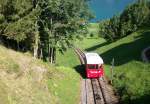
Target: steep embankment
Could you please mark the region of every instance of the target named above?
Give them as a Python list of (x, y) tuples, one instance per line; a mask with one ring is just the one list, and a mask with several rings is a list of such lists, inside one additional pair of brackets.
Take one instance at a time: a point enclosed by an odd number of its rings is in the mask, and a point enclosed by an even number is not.
[(53, 66), (36, 59), (32, 58), (29, 54), (25, 54), (8, 49), (0, 45), (0, 104), (57, 104), (67, 104), (66, 102), (68, 102), (68, 104), (75, 104), (79, 101), (80, 94), (79, 93), (79, 77), (73, 69), (64, 67), (57, 67), (57, 68)]
[(51, 96), (48, 90), (48, 87), (46, 83), (46, 77), (45, 77), (48, 70), (40, 61), (34, 59), (29, 56), (14, 51), (10, 49), (8, 49), (2, 46), (0, 46), (0, 103), (3, 104), (31, 104), (35, 103), (37, 104), (44, 103), (42, 102), (49, 104), (47, 103), (51, 102)]

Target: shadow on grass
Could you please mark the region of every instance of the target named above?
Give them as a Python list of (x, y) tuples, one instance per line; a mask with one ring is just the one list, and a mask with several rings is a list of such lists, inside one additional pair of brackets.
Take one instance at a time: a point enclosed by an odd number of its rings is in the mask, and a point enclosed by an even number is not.
[(85, 49), (85, 51), (91, 51), (96, 50), (96, 49), (109, 44), (111, 43), (107, 42), (103, 42), (105, 43), (101, 43), (92, 47)]
[(106, 64), (110, 64), (113, 58), (115, 59), (115, 65), (118, 66), (126, 63), (133, 60), (142, 61), (141, 56), (141, 52), (142, 52), (144, 48), (148, 47), (150, 44), (150, 32), (146, 32), (144, 33), (139, 37), (135, 37), (135, 41), (125, 44), (120, 45), (107, 51), (100, 55), (103, 57), (104, 61)]
[(144, 95), (138, 98), (132, 99), (127, 99), (121, 102), (121, 104), (150, 104), (150, 99), (149, 101), (150, 97), (150, 94), (145, 94), (147, 95)]
[(83, 65), (78, 65), (73, 68), (76, 70), (76, 73), (77, 71), (84, 80), (86, 77), (86, 75), (85, 66)]
[(150, 63), (150, 47), (145, 53), (148, 60)]

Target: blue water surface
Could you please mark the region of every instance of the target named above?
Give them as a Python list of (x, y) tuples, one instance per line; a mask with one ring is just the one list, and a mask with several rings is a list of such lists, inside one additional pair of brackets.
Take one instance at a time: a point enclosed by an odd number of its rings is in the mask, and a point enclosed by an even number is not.
[(91, 22), (94, 22), (110, 18), (114, 15), (120, 14), (128, 5), (136, 1), (137, 0), (90, 0), (89, 3), (90, 7), (94, 13), (96, 17), (96, 18), (91, 20)]

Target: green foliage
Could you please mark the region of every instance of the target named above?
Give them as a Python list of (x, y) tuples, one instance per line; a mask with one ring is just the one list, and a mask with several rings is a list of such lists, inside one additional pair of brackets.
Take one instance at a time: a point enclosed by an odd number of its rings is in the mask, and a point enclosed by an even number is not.
[[(29, 13), (26, 11), (29, 11), (32, 7), (32, 2), (28, 2), (24, 0), (19, 2), (18, 0), (8, 0), (8, 1), (6, 0), (3, 4), (3, 1), (0, 5), (1, 9), (0, 8), (1, 15), (0, 22), (1, 20), (0, 26), (4, 28), (1, 28), (1, 35), (3, 35), (7, 36), (8, 39), (12, 39), (17, 41), (18, 42), (22, 41), (23, 40), (27, 37), (27, 35), (32, 27), (32, 26), (34, 23), (32, 20), (34, 17), (36, 13), (33, 14), (33, 12)], [(23, 5), (25, 6), (22, 6)]]
[(115, 16), (109, 20), (107, 20), (103, 25), (102, 21), (100, 24), (105, 26), (101, 27), (100, 28), (100, 34), (102, 34), (102, 38), (103, 36), (106, 40), (110, 41), (114, 41), (118, 39), (128, 35), (135, 31), (142, 26), (147, 25), (148, 25), (150, 14), (150, 2), (145, 0), (140, 0), (135, 3), (128, 6), (119, 16)]
[(87, 1), (83, 0), (29, 0), (7, 0), (3, 1), (3, 0), (0, 3), (0, 38), (3, 42), (5, 44), (10, 47), (15, 47), (15, 49), (19, 49), (25, 51), (29, 51), (27, 50), (33, 51), (35, 57), (39, 57), (44, 59), (46, 60), (50, 60), (51, 56), (54, 59), (56, 56), (55, 51), (56, 53), (56, 49), (63, 51), (70, 45), (75, 38), (81, 37), (79, 33), (85, 34), (86, 32), (86, 28), (87, 20), (88, 20), (93, 17), (89, 9)]
[[(73, 40), (76, 38), (81, 37), (77, 34), (85, 33), (86, 31), (86, 27), (85, 29), (87, 19), (89, 19), (87, 15), (89, 15), (87, 3), (83, 0), (79, 0), (78, 2), (74, 0), (73, 1), (67, 0), (54, 0), (46, 2), (47, 1), (45, 1), (39, 4), (43, 11), (42, 10), (41, 14), (39, 18), (41, 20), (37, 23), (39, 24), (40, 42), (44, 56), (43, 54), (43, 58), (46, 60), (48, 60), (55, 61), (56, 51), (56, 49), (60, 50), (62, 52), (69, 46), (71, 45)], [(47, 59), (47, 57), (53, 58), (52, 59)]]

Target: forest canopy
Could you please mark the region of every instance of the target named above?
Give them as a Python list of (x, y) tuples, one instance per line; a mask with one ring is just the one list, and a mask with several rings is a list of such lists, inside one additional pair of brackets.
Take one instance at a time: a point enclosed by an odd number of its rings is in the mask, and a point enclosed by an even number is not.
[(44, 59), (46, 61), (55, 62), (56, 53), (56, 49), (57, 49), (63, 52), (66, 48), (67, 47), (72, 44), (72, 40), (77, 39), (75, 38), (80, 38), (82, 34), (86, 33), (86, 25), (88, 20), (93, 17), (88, 5), (87, 0), (1, 0), (0, 3), (0, 42), (8, 47), (23, 51), (31, 51), (35, 57)]

